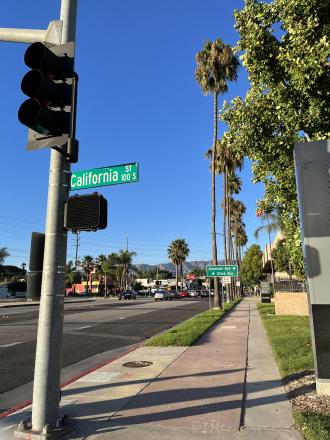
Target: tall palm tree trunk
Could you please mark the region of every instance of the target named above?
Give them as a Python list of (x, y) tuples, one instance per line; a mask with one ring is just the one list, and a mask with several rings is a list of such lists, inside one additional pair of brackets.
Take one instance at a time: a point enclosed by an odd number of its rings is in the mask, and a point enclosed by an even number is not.
[(175, 266), (176, 272), (176, 291), (178, 291), (178, 265), (176, 262)]
[(223, 178), (223, 236), (224, 254), (225, 264), (228, 264), (227, 247), (227, 241), (226, 234), (227, 226), (226, 228), (227, 216), (227, 210), (228, 212), (227, 203), (227, 168), (226, 166), (224, 171)]
[(184, 262), (180, 261), (180, 272), (181, 286), (181, 290), (183, 290), (183, 263)]
[[(231, 230), (231, 211), (230, 194), (228, 194), (228, 186), (227, 188), (227, 234), (228, 254), (228, 264), (231, 265), (232, 263), (232, 249)], [(228, 291), (227, 300), (229, 302), (231, 301), (233, 296), (233, 292), (232, 277), (231, 277)], [(227, 179), (228, 177), (228, 170), (227, 172)]]
[(91, 272), (89, 273), (90, 281), (90, 290), (92, 294), (93, 292), (92, 293), (93, 284), (93, 276)]
[[(218, 94), (214, 92), (214, 133), (212, 151), (211, 167), (212, 181), (212, 252), (213, 264), (216, 265), (218, 264), (217, 254), (216, 231), (216, 198), (215, 175), (216, 146), (217, 140), (217, 123), (218, 101)], [(214, 278), (214, 308), (219, 309), (221, 306), (221, 301), (220, 297), (219, 292), (218, 278)]]

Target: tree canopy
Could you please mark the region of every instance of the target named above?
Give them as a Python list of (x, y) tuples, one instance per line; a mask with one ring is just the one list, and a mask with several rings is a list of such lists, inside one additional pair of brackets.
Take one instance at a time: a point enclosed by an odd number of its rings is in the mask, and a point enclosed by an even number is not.
[(259, 245), (253, 244), (255, 245), (250, 246), (244, 256), (242, 260), (240, 271), (241, 282), (248, 287), (252, 287), (259, 283), (259, 282), (262, 277), (262, 257), (263, 253), (260, 249)]
[(269, 212), (275, 209), (279, 210), (287, 243), (295, 273), (301, 274), (303, 270), (300, 230), (293, 158), (293, 147), (298, 140), (319, 140), (329, 138), (330, 94), (330, 70), (329, 66), (330, 28), (330, 2), (315, 0), (275, 0), (267, 2), (255, 0), (246, 0), (244, 9), (235, 12), (236, 28), (240, 34), (237, 50), (241, 53), (240, 58), (249, 75), (250, 87), (244, 99), (239, 96), (229, 103), (224, 103), (220, 118), (227, 123), (229, 128), (224, 135), (223, 142), (252, 159), (255, 182), (265, 182), (265, 197), (258, 202), (258, 207)]

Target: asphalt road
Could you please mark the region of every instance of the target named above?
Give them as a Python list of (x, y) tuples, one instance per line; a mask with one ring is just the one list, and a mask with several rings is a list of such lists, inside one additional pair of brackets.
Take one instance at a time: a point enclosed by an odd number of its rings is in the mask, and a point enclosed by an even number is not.
[[(151, 299), (142, 299), (134, 301), (121, 301), (105, 299), (101, 299), (91, 303), (69, 304), (65, 305), (63, 350), (62, 365), (62, 381), (69, 379), (82, 370), (99, 364), (101, 359), (111, 359), (112, 355), (125, 351), (130, 347), (195, 315), (208, 308), (208, 300), (180, 299), (182, 300), (156, 302)], [(31, 398), (37, 330), (38, 307), (23, 307), (0, 309), (0, 412)]]

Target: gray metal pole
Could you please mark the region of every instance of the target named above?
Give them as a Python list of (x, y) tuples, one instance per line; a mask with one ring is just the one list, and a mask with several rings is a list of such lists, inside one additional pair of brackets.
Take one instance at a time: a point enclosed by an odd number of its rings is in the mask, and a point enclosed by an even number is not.
[[(52, 148), (51, 155), (46, 222), (44, 262), (38, 330), (34, 380), (32, 418), (32, 430), (41, 431), (45, 425), (56, 426), (60, 397), (60, 373), (61, 367), (64, 303), (64, 294), (65, 272), (67, 245), (67, 234), (63, 227), (64, 221), (64, 204), (69, 194), (69, 187), (70, 165), (62, 154)], [(62, 34), (62, 43), (75, 40), (77, 0), (61, 0), (61, 19), (63, 23)]]
[(0, 28), (0, 35), (1, 41), (18, 42), (33, 43), (37, 41), (45, 41), (46, 35), (46, 30), (19, 29), (11, 28)]

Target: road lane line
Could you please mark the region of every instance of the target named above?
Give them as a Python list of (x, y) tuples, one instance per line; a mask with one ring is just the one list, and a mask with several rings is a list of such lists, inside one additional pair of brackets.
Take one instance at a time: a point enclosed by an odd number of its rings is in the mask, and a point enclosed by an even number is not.
[(5, 348), (10, 347), (24, 343), (22, 342), (15, 342), (13, 343), (12, 343), (0, 346), (0, 348)]
[(88, 326), (83, 326), (78, 328), (78, 330), (89, 328), (93, 327), (90, 325), (86, 325)]

